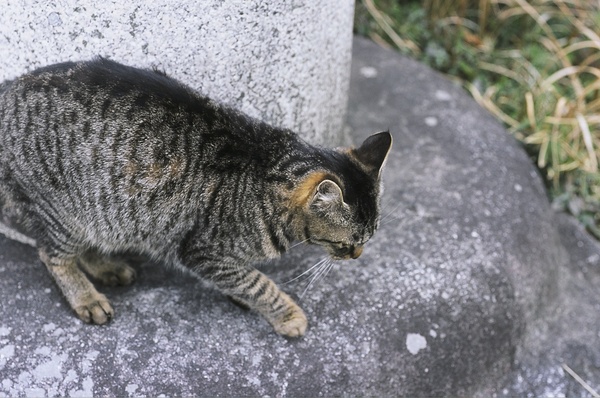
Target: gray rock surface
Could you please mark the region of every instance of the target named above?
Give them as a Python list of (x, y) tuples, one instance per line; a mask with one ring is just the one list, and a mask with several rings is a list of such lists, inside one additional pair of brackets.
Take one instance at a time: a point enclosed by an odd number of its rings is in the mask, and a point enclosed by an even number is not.
[(318, 143), (330, 142), (339, 143), (344, 122), (349, 81), (354, 0), (289, 1), (155, 0), (151, 1), (39, 0), (10, 0), (1, 4), (0, 20), (0, 81), (14, 77), (40, 66), (59, 62), (89, 59), (98, 55), (106, 56), (134, 66), (157, 67), (214, 98), (274, 124), (294, 129), (311, 141)]
[[(287, 340), (275, 335), (264, 320), (231, 304), (226, 298), (188, 276), (153, 264), (140, 264), (138, 282), (130, 288), (100, 288), (112, 301), (118, 314), (111, 324), (103, 327), (86, 326), (74, 317), (31, 248), (0, 239), (0, 396), (52, 396), (229, 395), (310, 396), (359, 395), (387, 396), (546, 395), (582, 395), (589, 394), (560, 367), (565, 362), (598, 391), (598, 303), (597, 294), (600, 247), (563, 216), (558, 232), (540, 179), (525, 153), (495, 120), (475, 104), (462, 89), (423, 66), (361, 39), (355, 39), (348, 123), (355, 143), (377, 130), (390, 129), (396, 140), (385, 171), (384, 216), (380, 230), (357, 261), (339, 262), (329, 274), (309, 288), (300, 301), (311, 323), (304, 339)], [(324, 256), (317, 248), (296, 246), (282, 260), (262, 266), (279, 283), (291, 280)], [(283, 285), (290, 294), (301, 296), (309, 280), (304, 279)]]
[(556, 220), (562, 242), (568, 253), (567, 259), (558, 270), (556, 277), (556, 286), (551, 299), (543, 309), (532, 319), (517, 353), (513, 371), (501, 381), (497, 390), (500, 396), (528, 396), (532, 397), (549, 396), (579, 397), (594, 396), (568, 372), (568, 368), (582, 379), (596, 394), (600, 394), (600, 297), (598, 290), (600, 283), (600, 244), (594, 239), (572, 218), (564, 214), (558, 214)]

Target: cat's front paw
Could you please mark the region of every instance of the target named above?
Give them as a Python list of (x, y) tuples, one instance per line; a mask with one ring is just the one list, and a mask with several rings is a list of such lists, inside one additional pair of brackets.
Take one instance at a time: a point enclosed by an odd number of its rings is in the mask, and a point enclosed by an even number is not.
[(304, 335), (307, 327), (307, 320), (306, 316), (301, 308), (296, 305), (294, 307), (290, 308), (288, 313), (279, 321), (273, 323), (273, 326), (276, 332), (284, 336), (291, 337), (299, 337)]
[(82, 321), (99, 325), (105, 324), (112, 319), (114, 315), (114, 311), (108, 299), (102, 294), (99, 293), (92, 296), (88, 299), (80, 303), (76, 306), (74, 306), (74, 310)]

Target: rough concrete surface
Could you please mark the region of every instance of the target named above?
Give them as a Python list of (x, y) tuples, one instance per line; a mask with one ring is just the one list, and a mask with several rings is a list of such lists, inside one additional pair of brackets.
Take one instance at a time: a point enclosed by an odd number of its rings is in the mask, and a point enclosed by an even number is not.
[(59, 62), (87, 59), (100, 55), (109, 57), (134, 66), (157, 67), (214, 98), (232, 105), (251, 115), (278, 125), (294, 129), (313, 142), (339, 142), (346, 109), (351, 51), (354, 0), (286, 1), (157, 0), (149, 1), (41, 0), (3, 0), (0, 19), (0, 81), (14, 77), (37, 67)]
[[(147, 263), (139, 266), (139, 279), (132, 288), (100, 288), (112, 301), (117, 312), (112, 324), (102, 327), (84, 325), (74, 317), (31, 248), (0, 239), (0, 396), (105, 396), (176, 396), (181, 395), (234, 396), (470, 396), (586, 396), (587, 392), (573, 378), (559, 369), (566, 362), (598, 391), (598, 300), (588, 296), (597, 294), (600, 248), (566, 219), (558, 232), (541, 180), (522, 149), (490, 115), (476, 105), (463, 90), (422, 65), (361, 39), (355, 39), (348, 124), (356, 143), (375, 130), (390, 129), (396, 140), (385, 171), (384, 217), (380, 229), (358, 260), (337, 263), (328, 276), (311, 286), (299, 302), (308, 314), (309, 328), (304, 339), (288, 340), (275, 335), (264, 320), (231, 304), (226, 298), (188, 276)], [(281, 260), (261, 267), (293, 295), (300, 296), (309, 282), (306, 278), (284, 285), (325, 255), (316, 248), (297, 246)]]

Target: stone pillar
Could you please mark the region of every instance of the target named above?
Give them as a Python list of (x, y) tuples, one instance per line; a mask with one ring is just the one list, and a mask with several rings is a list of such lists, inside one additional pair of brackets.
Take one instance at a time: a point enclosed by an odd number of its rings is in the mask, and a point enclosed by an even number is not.
[(258, 0), (186, 0), (120, 1), (72, 0), (4, 0), (0, 15), (0, 80), (11, 78), (41, 66), (58, 62), (87, 59), (100, 55), (134, 66), (156, 67), (211, 97), (275, 125), (292, 128), (314, 144), (340, 144), (347, 102), (352, 42), (353, 0), (290, 0), (280, 1)]

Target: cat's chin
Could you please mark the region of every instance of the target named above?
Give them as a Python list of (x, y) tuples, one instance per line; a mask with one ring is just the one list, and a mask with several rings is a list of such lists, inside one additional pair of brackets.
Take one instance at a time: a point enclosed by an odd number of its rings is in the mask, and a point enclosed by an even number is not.
[(349, 256), (342, 256), (330, 255), (330, 258), (335, 261), (344, 260), (348, 260), (352, 258)]
[(345, 260), (358, 259), (361, 255), (363, 251), (363, 246), (361, 245), (362, 246), (352, 247), (351, 249), (348, 253), (340, 254), (335, 252), (328, 251), (330, 256), (332, 260)]
[(335, 261), (344, 260), (351, 260), (356, 259), (361, 255), (356, 256), (350, 255), (351, 254), (343, 255), (339, 255), (331, 254), (330, 252), (330, 258)]

